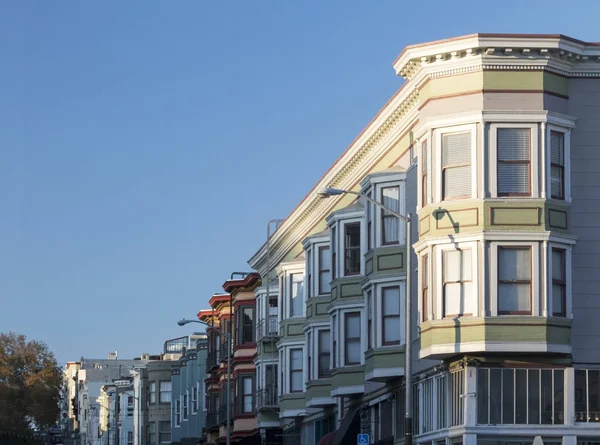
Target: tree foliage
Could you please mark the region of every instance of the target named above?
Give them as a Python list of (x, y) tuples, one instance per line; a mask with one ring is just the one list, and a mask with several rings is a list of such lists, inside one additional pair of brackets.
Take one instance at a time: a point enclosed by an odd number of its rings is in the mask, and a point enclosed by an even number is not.
[(59, 418), (59, 402), (62, 374), (52, 353), (44, 343), (34, 340), (27, 341), (26, 337), (12, 332), (0, 334), (0, 431), (28, 432), (34, 426), (42, 428), (54, 425)]

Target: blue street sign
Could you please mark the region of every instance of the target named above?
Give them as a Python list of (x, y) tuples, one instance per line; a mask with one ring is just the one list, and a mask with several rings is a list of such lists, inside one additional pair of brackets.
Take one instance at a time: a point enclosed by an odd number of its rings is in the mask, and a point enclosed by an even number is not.
[(358, 445), (369, 445), (369, 434), (358, 434), (358, 436), (357, 441)]

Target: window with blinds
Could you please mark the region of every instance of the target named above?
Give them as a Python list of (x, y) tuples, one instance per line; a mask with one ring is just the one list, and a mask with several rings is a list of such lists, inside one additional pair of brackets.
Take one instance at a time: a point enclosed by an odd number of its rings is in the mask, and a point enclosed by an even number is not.
[(564, 199), (564, 133), (553, 131), (552, 130), (550, 139), (551, 151), (551, 198), (556, 199)]
[(463, 250), (445, 250), (443, 256), (443, 286), (444, 308), (444, 317), (454, 317), (468, 315), (472, 315), (473, 311), (471, 306), (472, 298), (472, 257), (470, 248)]
[(499, 128), (497, 131), (497, 186), (498, 196), (529, 196), (531, 193), (531, 175), (530, 166), (531, 144), (531, 130), (528, 128)]
[(449, 199), (466, 198), (471, 196), (471, 185), (472, 181), (471, 164), (471, 132), (461, 132), (457, 133), (444, 134), (442, 137), (442, 166), (443, 196), (444, 200)]

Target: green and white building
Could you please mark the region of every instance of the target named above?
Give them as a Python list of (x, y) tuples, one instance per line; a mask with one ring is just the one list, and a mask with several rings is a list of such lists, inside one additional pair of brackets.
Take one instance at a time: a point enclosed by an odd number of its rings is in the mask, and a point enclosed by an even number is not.
[[(415, 442), (433, 444), (531, 444), (537, 435), (546, 443), (580, 444), (600, 443), (600, 115), (600, 46), (559, 35), (478, 34), (406, 47), (392, 66), (405, 82), (249, 262), (266, 283), (280, 283), (273, 289), (256, 291), (259, 340), (266, 343), (256, 352), (258, 416), (262, 436), (280, 427), (282, 443), (356, 443), (356, 433), (368, 433), (372, 444), (400, 443), (404, 435), (405, 306), (407, 273), (411, 275)], [(413, 215), (412, 246), (406, 246), (404, 222), (351, 193), (323, 200), (318, 193), (324, 186), (361, 192), (392, 209)], [(276, 313), (277, 332), (261, 331)], [(262, 403), (268, 390), (278, 393), (277, 402)], [(407, 255), (412, 255), (412, 269), (407, 271)]]

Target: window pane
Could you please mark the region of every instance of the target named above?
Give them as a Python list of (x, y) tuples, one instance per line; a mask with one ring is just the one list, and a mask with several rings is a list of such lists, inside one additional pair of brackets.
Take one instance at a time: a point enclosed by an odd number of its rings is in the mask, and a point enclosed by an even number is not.
[(442, 158), (443, 167), (462, 164), (470, 164), (471, 160), (471, 132), (463, 132), (461, 133), (444, 134), (442, 138)]
[(345, 327), (346, 331), (346, 338), (360, 338), (360, 314), (356, 313), (349, 313), (345, 315), (346, 325)]
[(530, 160), (530, 149), (531, 131), (527, 128), (498, 128), (497, 134), (498, 160), (509, 160), (513, 161), (517, 160), (526, 161)]
[(553, 314), (557, 315), (560, 314), (565, 314), (566, 310), (564, 306), (565, 298), (566, 298), (565, 291), (565, 285), (555, 284), (552, 287), (552, 294)]
[(562, 167), (551, 165), (551, 197), (561, 199), (564, 197), (563, 189), (564, 191), (564, 167)]
[(360, 340), (354, 340), (350, 341), (346, 341), (346, 364), (356, 364), (360, 363), (361, 359), (361, 353)]
[(553, 424), (553, 408), (552, 410), (553, 397), (552, 370), (541, 370), (541, 424)]
[[(399, 240), (399, 219), (382, 209), (382, 215), (384, 216), (382, 220), (383, 228), (383, 243), (386, 244), (397, 243)], [(399, 187), (387, 187), (382, 189), (382, 204), (386, 207), (396, 212), (399, 212)]]
[(327, 247), (320, 247), (319, 250), (319, 294), (326, 294), (331, 292), (330, 286), (331, 276), (331, 260), (330, 249)]
[(330, 331), (328, 330), (321, 330), (318, 335), (319, 339), (319, 352), (323, 353), (325, 352), (329, 353), (331, 344), (330, 343)]
[(514, 369), (503, 369), (502, 372), (502, 394), (503, 398), (502, 403), (502, 408), (503, 424), (510, 424), (514, 423)]
[(498, 310), (502, 312), (527, 312), (531, 310), (531, 295), (530, 284), (506, 283), (498, 283)]
[(330, 249), (327, 247), (320, 247), (319, 250), (319, 266), (320, 270), (329, 270), (330, 268)]
[(552, 278), (556, 280), (565, 280), (565, 251), (561, 249), (552, 249)]
[(540, 370), (528, 370), (528, 424), (540, 424)]
[(501, 414), (502, 416), (502, 408), (501, 404), (502, 400), (502, 369), (490, 369), (490, 424), (498, 424), (502, 423)]
[(444, 282), (453, 282), (460, 281), (461, 273), (461, 251), (457, 250), (448, 250), (444, 252)]
[(444, 198), (451, 198), (456, 197), (471, 196), (471, 168), (470, 164), (465, 166), (461, 166), (444, 169), (443, 181)]
[(304, 291), (303, 287), (304, 283), (304, 278), (302, 274), (291, 274), (292, 289), (291, 298), (292, 300), (290, 308), (291, 312), (291, 316), (301, 316), (303, 313), (303, 307), (304, 303), (303, 296)]
[(560, 166), (564, 166), (564, 134), (559, 132), (551, 131), (551, 163), (556, 164)]
[(520, 424), (527, 424), (527, 370), (523, 369), (517, 369), (515, 372), (515, 392), (516, 396), (515, 411), (515, 423)]
[(531, 250), (528, 248), (521, 249), (513, 248), (505, 248), (503, 247), (498, 249), (499, 273), (499, 280), (504, 281), (511, 281), (518, 280), (529, 281), (531, 278)]
[(585, 417), (587, 410), (587, 383), (586, 370), (575, 370), (575, 401), (576, 421), (586, 421)]
[(397, 317), (387, 317), (383, 320), (384, 324), (383, 328), (384, 336), (383, 341), (384, 343), (399, 342), (400, 340), (400, 320), (399, 316)]
[(399, 287), (387, 287), (382, 289), (382, 297), (383, 315), (400, 315), (400, 291)]
[(504, 194), (511, 193), (528, 194), (530, 189), (530, 171), (529, 164), (519, 163), (498, 163), (498, 194)]
[(597, 422), (596, 418), (600, 412), (600, 371), (596, 370), (588, 370), (588, 386), (589, 408), (590, 416), (593, 418), (589, 420)]
[(555, 370), (554, 373), (554, 424), (564, 424), (564, 395), (563, 397), (564, 389), (564, 370)]
[(345, 224), (345, 274), (356, 274), (360, 273), (360, 257), (361, 253), (360, 244), (360, 223)]
[(302, 350), (300, 349), (293, 349), (291, 350), (290, 351), (290, 365), (292, 370), (301, 370), (303, 366), (302, 361)]
[(488, 407), (489, 399), (488, 395), (489, 387), (489, 370), (485, 368), (479, 368), (477, 374), (477, 424), (489, 424)]

